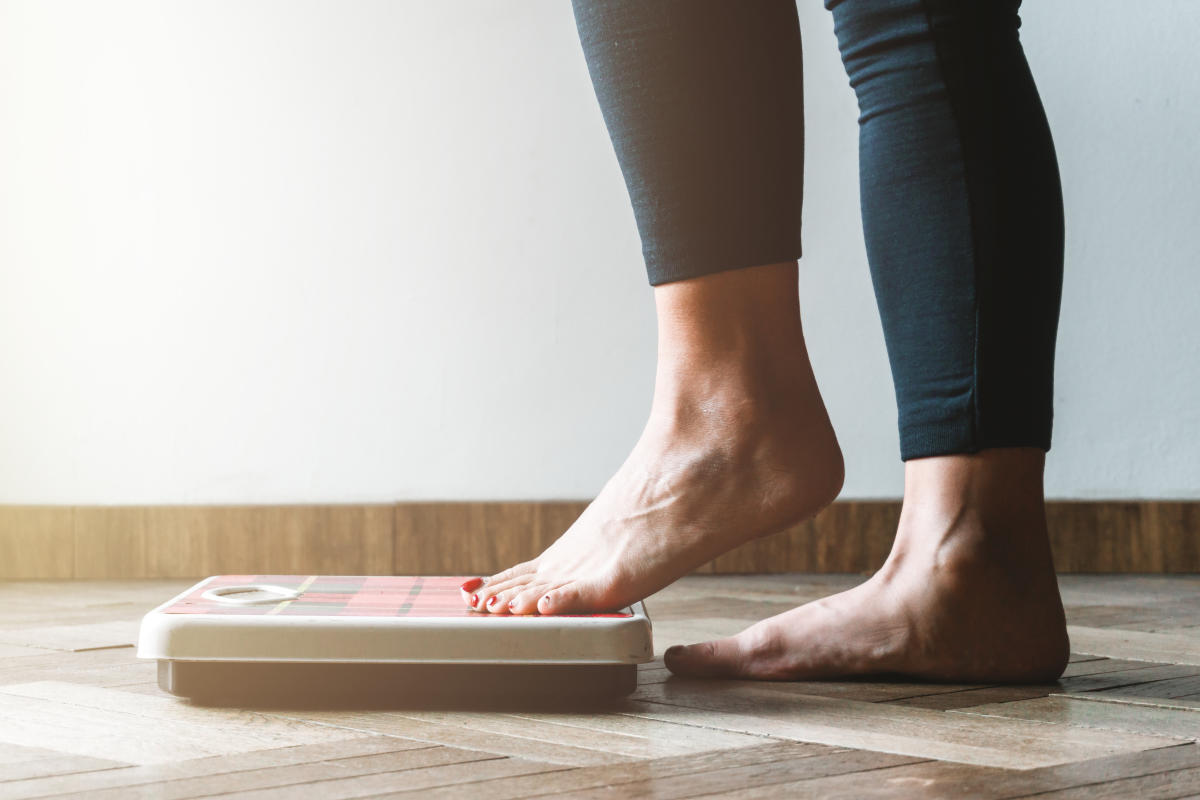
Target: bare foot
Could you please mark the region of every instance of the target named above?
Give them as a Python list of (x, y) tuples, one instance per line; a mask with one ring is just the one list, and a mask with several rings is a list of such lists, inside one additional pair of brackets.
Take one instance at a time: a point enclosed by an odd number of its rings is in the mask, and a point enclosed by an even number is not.
[(816, 680), (857, 675), (891, 673), (932, 680), (963, 682), (1048, 682), (1060, 677), (1070, 654), (1064, 616), (1049, 550), (1041, 488), (1041, 451), (1022, 449), (987, 450), (977, 455), (912, 460), (906, 466), (906, 497), (895, 545), (885, 565), (862, 585), (759, 622), (734, 637), (667, 650), (666, 665), (679, 675), (777, 680)]
[(730, 271), (655, 287), (659, 324), (659, 358), (654, 400), (648, 423), (629, 457), (577, 521), (540, 556), (489, 578), (464, 583), (464, 600), (476, 610), (520, 614), (581, 613), (619, 608), (643, 598), (718, 555), (746, 541), (781, 530), (816, 513), (840, 492), (843, 470), (841, 454), (809, 365), (800, 324), (795, 262)]

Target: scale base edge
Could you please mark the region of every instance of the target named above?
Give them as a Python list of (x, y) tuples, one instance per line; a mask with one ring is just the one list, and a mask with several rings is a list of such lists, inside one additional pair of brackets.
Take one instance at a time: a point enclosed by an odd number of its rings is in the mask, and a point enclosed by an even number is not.
[(158, 664), (158, 686), (164, 691), (202, 705), (317, 707), (423, 708), (563, 706), (617, 701), (636, 690), (638, 666), (631, 664), (558, 665), (554, 664), (370, 663), (193, 661), (159, 659)]

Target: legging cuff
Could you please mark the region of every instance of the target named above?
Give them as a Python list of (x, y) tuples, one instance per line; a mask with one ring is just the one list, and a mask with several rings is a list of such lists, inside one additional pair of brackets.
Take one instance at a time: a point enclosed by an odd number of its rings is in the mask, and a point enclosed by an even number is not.
[(908, 426), (901, 430), (901, 457), (903, 461), (936, 456), (974, 454), (986, 449), (1028, 447), (1049, 451), (1051, 446), (1051, 432), (1048, 426), (1043, 430), (1014, 430), (990, 436), (979, 436), (972, 420), (962, 419)]
[(782, 238), (751, 247), (747, 246), (735, 249), (717, 248), (680, 254), (662, 254), (643, 250), (650, 285), (654, 286), (733, 270), (765, 265), (796, 261), (801, 258), (802, 252), (799, 234), (792, 238)]

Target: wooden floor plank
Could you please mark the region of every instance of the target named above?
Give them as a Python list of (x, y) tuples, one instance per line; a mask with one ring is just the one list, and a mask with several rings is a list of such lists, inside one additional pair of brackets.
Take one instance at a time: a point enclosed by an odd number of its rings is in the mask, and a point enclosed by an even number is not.
[[(1013, 770), (937, 761), (930, 761), (775, 785), (773, 795), (779, 797), (812, 797), (824, 800), (873, 800), (879, 798), (920, 798), (924, 800), (994, 800), (1030, 796), (1042, 797), (1040, 793), (1080, 787), (1093, 787), (1130, 777), (1165, 774), (1196, 767), (1200, 762), (1200, 748), (1190, 744), (1028, 770)], [(750, 800), (762, 796), (751, 791), (736, 790), (711, 796), (723, 800)]]
[(947, 713), (1034, 721), (1078, 728), (1082, 727), (1123, 733), (1138, 733), (1192, 740), (1200, 739), (1200, 711), (1127, 704), (1114, 701), (1101, 702), (1075, 696), (1059, 695), (1035, 699), (960, 709)]
[(1101, 702), (1111, 702), (1129, 705), (1171, 709), (1185, 711), (1200, 711), (1200, 696), (1195, 695), (1181, 698), (1158, 698), (1139, 696), (1126, 696), (1118, 693), (1114, 694), (1100, 693), (1096, 695), (1070, 695), (1071, 698), (1082, 700), (1091, 700)]
[(1200, 579), (1195, 575), (1110, 574), (1067, 575), (1058, 577), (1064, 603), (1068, 608), (1097, 605), (1136, 605), (1144, 607), (1190, 598), (1200, 598)]
[(634, 702), (638, 716), (854, 748), (990, 766), (1025, 768), (1061, 763), (1087, 758), (1164, 746), (1174, 742), (1169, 738), (1137, 733), (1124, 733), (1046, 724), (1011, 718), (1001, 725), (999, 716), (966, 724), (967, 715), (950, 716), (950, 712), (781, 693), (765, 688), (739, 688), (730, 692), (693, 691), (677, 687), (664, 692), (652, 702)]
[(46, 648), (33, 647), (0, 643), (0, 659), (33, 655), (43, 655), (48, 652)]
[(277, 719), (251, 712), (197, 708), (168, 698), (126, 693), (116, 690), (50, 681), (0, 686), (0, 741), (34, 746), (70, 754), (112, 759), (133, 764), (147, 764), (342, 739), (360, 735), (349, 731), (298, 721)]
[(145, 670), (149, 668), (153, 672), (156, 668), (154, 662), (137, 660), (133, 648), (104, 648), (96, 650), (75, 652), (53, 651), (40, 651), (36, 656), (18, 656), (0, 660), (0, 685), (22, 683), (30, 683), (45, 680), (77, 681), (94, 683), (102, 678), (85, 676), (97, 676), (113, 671)]
[[(390, 775), (395, 782), (394, 774), (450, 765), (466, 769), (475, 762), (497, 758), (481, 752), (437, 746), (429, 746), (364, 755), (314, 761), (306, 764), (277, 765), (254, 769), (177, 779), (163, 782), (78, 792), (63, 796), (91, 800), (125, 800), (129, 798), (151, 798), (159, 800), (214, 796), (259, 796), (265, 793), (281, 792), (290, 797), (309, 796), (333, 797), (335, 793), (334, 787), (351, 783), (363, 778)], [(313, 795), (314, 791), (324, 790), (323, 794)]]
[(478, 750), (495, 755), (522, 757), (552, 764), (571, 766), (582, 766), (621, 763), (631, 759), (627, 756), (613, 753), (594, 747), (587, 747), (515, 735), (502, 734), (461, 724), (445, 724), (415, 717), (398, 712), (307, 712), (302, 718), (355, 731), (400, 737), (421, 742)]
[(1087, 785), (1054, 791), (1038, 793), (1037, 797), (1046, 800), (1100, 800), (1104, 798), (1137, 798), (1141, 800), (1165, 800), (1177, 798), (1191, 798), (1200, 795), (1200, 767)]
[(1195, 606), (1200, 597), (1186, 597), (1179, 599), (1162, 601), (1150, 604), (1099, 605), (1078, 607), (1070, 610), (1071, 625), (1102, 628), (1116, 628), (1149, 632), (1165, 631), (1177, 627), (1186, 627), (1195, 624)]
[(1003, 703), (1048, 696), (1056, 690), (1055, 685), (1017, 685), (1015, 686), (996, 686), (953, 692), (946, 692), (908, 697), (903, 697), (893, 701), (894, 704), (917, 708), (947, 710), (997, 703)]
[[(628, 786), (689, 775), (700, 775), (715, 771), (740, 768), (767, 769), (773, 763), (825, 755), (840, 752), (834, 748), (813, 744), (779, 741), (731, 750), (713, 751), (658, 759), (630, 762), (601, 767), (586, 767), (535, 775), (498, 778), (473, 784), (470, 794), (489, 800), (515, 800), (522, 798), (545, 796), (555, 797), (565, 793), (603, 787), (613, 797), (631, 796)], [(420, 797), (432, 800), (462, 800), (461, 787), (449, 787), (444, 789), (420, 790)]]
[(123, 607), (147, 610), (178, 594), (204, 575), (198, 572), (193, 579), (87, 580), (23, 581), (0, 581), (0, 614), (16, 611), (21, 615), (36, 617), (48, 609), (60, 616), (79, 614), (91, 616), (106, 609), (117, 611)]
[(111, 760), (85, 756), (65, 755), (50, 749), (31, 747), (9, 743), (0, 743), (0, 783), (11, 781), (125, 767), (127, 764)]
[(0, 783), (0, 800), (17, 800), (74, 793), (90, 795), (114, 789), (126, 795), (144, 791), (139, 788), (151, 785), (159, 786), (180, 780), (292, 765), (304, 765), (316, 762), (428, 747), (428, 743), (416, 742), (385, 736), (365, 736), (358, 738), (192, 759), (66, 776), (48, 777)]
[[(710, 731), (649, 720), (624, 720), (619, 717), (600, 716), (586, 724), (580, 724), (583, 718), (577, 715), (525, 715), (463, 712), (406, 712), (392, 716), (394, 723), (406, 717), (421, 722), (465, 729), (484, 736), (508, 737), (527, 741), (565, 745), (580, 749), (598, 751), (630, 759), (662, 757), (712, 749), (751, 745), (762, 741), (757, 737), (720, 731)], [(404, 736), (402, 724), (391, 729)], [(370, 721), (360, 716), (358, 722), (370, 725)], [(329, 720), (338, 718), (325, 716), (318, 719)], [(379, 730), (377, 726), (359, 728)]]
[(71, 651), (133, 646), (136, 642), (140, 620), (132, 619), (75, 625), (27, 627), (12, 629), (0, 629), (0, 643), (47, 649)]
[[(669, 778), (659, 777), (621, 785), (621, 794), (626, 797), (651, 796), (659, 800), (705, 796), (733, 791), (750, 796), (761, 797), (776, 790), (777, 785), (835, 775), (860, 772), (923, 761), (911, 757), (861, 750), (846, 750), (836, 753), (789, 759), (781, 759), (762, 765), (735, 767), (680, 775)], [(595, 800), (612, 797), (613, 793), (607, 786), (556, 794), (556, 798), (575, 800)]]
[(559, 765), (550, 765), (524, 759), (488, 756), (476, 751), (462, 751), (474, 753), (475, 759), (445, 765), (330, 779), (258, 790), (229, 792), (216, 796), (240, 800), (278, 800), (282, 795), (291, 800), (342, 800), (391, 794), (399, 791), (421, 793), (440, 787), (455, 786), (461, 797), (465, 790), (470, 791), (479, 783), (496, 778), (517, 775), (539, 775), (567, 769)]
[(897, 704), (932, 709), (949, 710), (989, 704), (1011, 702), (1061, 694), (1101, 693), (1106, 691), (1133, 690), (1142, 685), (1152, 686), (1169, 678), (1193, 679), (1200, 674), (1200, 668), (1192, 666), (1104, 659), (1072, 664), (1065, 675), (1057, 683), (998, 686), (924, 694), (895, 700)]
[(1074, 694), (1093, 693), (1157, 683), (1169, 679), (1200, 677), (1200, 667), (1188, 665), (1164, 664), (1154, 664), (1146, 662), (1143, 666), (1099, 673), (1093, 673), (1065, 678), (1059, 681), (1059, 693), (1069, 693)]
[(1068, 628), (1072, 649), (1081, 652), (1118, 658), (1195, 665), (1200, 665), (1200, 637), (1113, 629), (1107, 629), (1073, 625)]
[(65, 775), (72, 775), (100, 770), (112, 770), (127, 766), (119, 762), (87, 757), (57, 755), (52, 757), (16, 764), (0, 766), (0, 787), (5, 782)]
[[(785, 693), (872, 702), (885, 702), (944, 693), (951, 693), (981, 688), (973, 684), (939, 684), (915, 682), (900, 680), (868, 680), (771, 682), (771, 690)], [(630, 699), (653, 700), (661, 696), (667, 682), (672, 680), (672, 685), (685, 685), (694, 690), (704, 688), (713, 691), (727, 691), (741, 686), (752, 687), (763, 687), (762, 682), (687, 679), (685, 684), (667, 675), (658, 680), (656, 675), (645, 681), (639, 680), (639, 689)]]
[(1131, 684), (1107, 687), (1091, 693), (1099, 699), (1115, 699), (1140, 698), (1166, 700), (1190, 699), (1200, 697), (1200, 673), (1193, 674)]
[(1135, 669), (1144, 669), (1156, 666), (1165, 666), (1161, 663), (1110, 658), (1101, 656), (1078, 656), (1079, 658), (1088, 660), (1073, 661), (1069, 662), (1063, 674), (1063, 678)]
[(649, 665), (642, 665), (638, 671), (638, 685), (646, 684), (661, 683), (671, 678), (671, 673), (666, 667), (662, 665), (661, 660), (657, 660)]
[(615, 714), (537, 713), (513, 715), (520, 718), (556, 726), (553, 730), (559, 734), (564, 727), (580, 732), (585, 736), (616, 735), (636, 737), (644, 746), (637, 754), (637, 758), (655, 758), (721, 749), (728, 749), (759, 745), (764, 742), (764, 737), (669, 723), (632, 716)]
[[(775, 690), (826, 697), (836, 697), (873, 702), (891, 702), (918, 707), (948, 709), (1016, 699), (1026, 699), (1069, 691), (1089, 691), (1156, 680), (1166, 675), (1192, 675), (1192, 667), (1113, 659), (1073, 653), (1073, 659), (1059, 682), (1052, 684), (1009, 686), (981, 686), (965, 684), (949, 684), (895, 680), (791, 681), (771, 684)], [(662, 684), (671, 679), (671, 673), (661, 663), (661, 659), (639, 670), (639, 685)], [(712, 689), (729, 688), (738, 682), (729, 681), (711, 681)], [(1104, 673), (1121, 673), (1100, 678), (1086, 678)]]

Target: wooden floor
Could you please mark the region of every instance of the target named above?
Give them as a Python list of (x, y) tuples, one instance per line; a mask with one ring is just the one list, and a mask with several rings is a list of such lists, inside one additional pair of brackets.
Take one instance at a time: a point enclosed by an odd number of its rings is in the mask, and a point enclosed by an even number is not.
[[(1064, 678), (1054, 685), (1009, 687), (876, 682), (766, 683), (701, 682), (670, 679), (660, 660), (641, 669), (639, 690), (621, 709), (605, 714), (216, 710), (191, 706), (158, 692), (153, 664), (136, 661), (131, 646), (141, 614), (186, 587), (189, 581), (0, 583), (0, 797), (173, 798), (219, 796), (333, 799), (411, 794), (424, 798), (616, 797), (1088, 797), (1200, 797), (1200, 577), (1068, 576), (1062, 580), (1075, 654)], [(771, 575), (689, 577), (646, 602), (655, 624), (656, 649), (735, 631), (747, 623), (856, 583), (860, 576)]]

